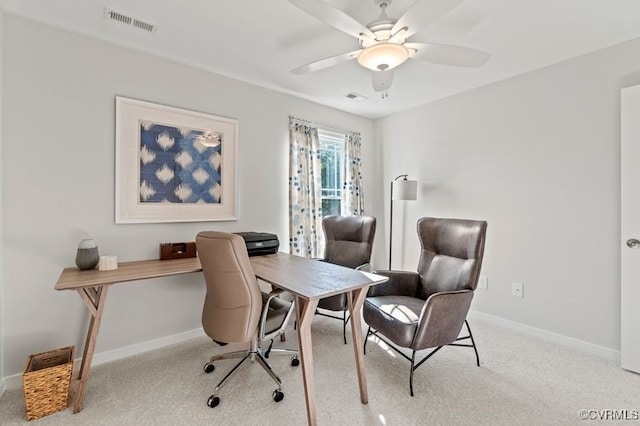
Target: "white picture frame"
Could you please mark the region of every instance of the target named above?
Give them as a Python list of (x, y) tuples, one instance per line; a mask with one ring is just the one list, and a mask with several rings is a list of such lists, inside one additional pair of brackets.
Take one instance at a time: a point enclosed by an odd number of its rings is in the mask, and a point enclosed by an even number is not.
[(212, 221), (236, 221), (236, 182), (235, 169), (238, 135), (238, 120), (215, 115), (116, 96), (115, 220), (117, 224), (136, 223), (187, 222)]

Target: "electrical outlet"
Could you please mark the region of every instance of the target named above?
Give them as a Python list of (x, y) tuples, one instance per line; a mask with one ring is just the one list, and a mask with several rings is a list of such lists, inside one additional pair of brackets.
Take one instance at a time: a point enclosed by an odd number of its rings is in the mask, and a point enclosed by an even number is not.
[(523, 283), (513, 282), (512, 285), (512, 296), (519, 297), (524, 297), (524, 285)]
[(478, 282), (478, 289), (488, 290), (488, 278), (485, 276), (480, 276)]

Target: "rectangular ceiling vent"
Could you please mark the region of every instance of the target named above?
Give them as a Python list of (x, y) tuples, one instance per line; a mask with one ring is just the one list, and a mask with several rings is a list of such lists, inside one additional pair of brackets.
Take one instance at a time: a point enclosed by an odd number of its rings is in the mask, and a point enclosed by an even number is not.
[(104, 7), (104, 15), (105, 19), (107, 19), (131, 26), (138, 29), (151, 33), (157, 33), (157, 26), (126, 14)]
[(352, 92), (351, 92), (346, 95), (345, 96), (350, 99), (356, 101), (360, 101), (358, 102), (368, 99), (368, 98), (362, 95)]

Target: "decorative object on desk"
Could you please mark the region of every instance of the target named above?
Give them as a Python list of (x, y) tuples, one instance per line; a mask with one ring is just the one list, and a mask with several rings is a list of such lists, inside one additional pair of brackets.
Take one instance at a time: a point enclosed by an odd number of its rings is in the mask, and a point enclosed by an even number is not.
[(89, 270), (93, 269), (98, 265), (100, 258), (97, 245), (93, 239), (84, 239), (79, 242), (75, 263), (80, 270)]
[(115, 223), (185, 222), (235, 220), (235, 163), (238, 120), (120, 97), (116, 97), (116, 200)]
[(69, 391), (74, 359), (74, 347), (72, 346), (32, 355), (29, 358), (22, 378), (26, 410), (27, 420), (33, 420), (67, 408)]
[(389, 253), (389, 270), (391, 270), (392, 262), (392, 248), (393, 226), (393, 200), (417, 200), (417, 181), (413, 180), (407, 180), (408, 175), (404, 174), (396, 177), (391, 183), (390, 198), (390, 220)]
[(160, 243), (160, 260), (165, 260), (187, 258), (191, 258), (196, 257), (196, 247), (195, 242), (182, 242), (178, 243)]
[(113, 255), (109, 255), (105, 256), (100, 256), (98, 270), (103, 271), (114, 270), (118, 268), (117, 256)]

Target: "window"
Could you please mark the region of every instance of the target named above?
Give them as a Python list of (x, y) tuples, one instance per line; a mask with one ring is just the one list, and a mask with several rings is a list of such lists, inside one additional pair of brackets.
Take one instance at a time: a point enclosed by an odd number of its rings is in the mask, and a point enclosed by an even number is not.
[(322, 129), (318, 129), (318, 135), (320, 146), (321, 168), (321, 182), (322, 216), (341, 214), (341, 203), (344, 163), (344, 134), (337, 133)]

